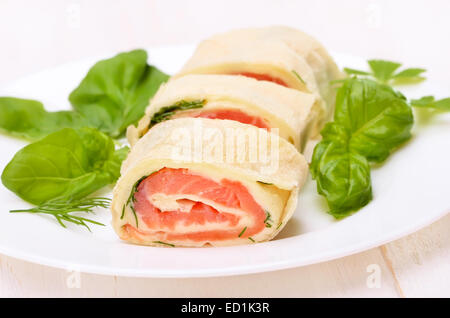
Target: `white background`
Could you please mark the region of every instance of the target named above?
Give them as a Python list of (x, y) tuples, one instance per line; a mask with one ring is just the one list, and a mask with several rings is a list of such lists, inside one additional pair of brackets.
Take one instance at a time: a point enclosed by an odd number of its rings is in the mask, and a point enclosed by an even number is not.
[[(214, 33), (238, 27), (284, 24), (299, 28), (317, 37), (329, 50), (370, 58), (383, 58), (400, 61), (408, 65), (428, 68), (428, 82), (449, 88), (450, 54), (450, 2), (445, 0), (411, 1), (352, 0), (306, 1), (282, 0), (212, 0), (110, 1), (0, 0), (0, 85), (34, 72), (66, 62), (91, 56), (108, 54), (133, 48), (196, 43)], [(270, 273), (224, 278), (194, 279), (139, 279), (81, 274), (79, 286), (66, 283), (78, 278), (69, 272), (28, 263), (0, 255), (0, 296), (212, 296), (246, 296), (250, 297), (265, 296), (450, 296), (450, 215), (416, 234), (384, 246), (338, 260), (316, 265)], [(371, 264), (379, 265), (381, 275), (381, 288), (368, 288), (367, 281), (369, 274), (366, 267)]]

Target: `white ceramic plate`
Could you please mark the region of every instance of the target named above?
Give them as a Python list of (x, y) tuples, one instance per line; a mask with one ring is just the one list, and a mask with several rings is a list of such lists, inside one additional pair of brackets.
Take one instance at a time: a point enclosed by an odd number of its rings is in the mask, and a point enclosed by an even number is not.
[[(93, 234), (80, 227), (71, 226), (67, 229), (60, 227), (54, 219), (36, 215), (7, 213), (11, 209), (24, 208), (29, 206), (0, 184), (0, 253), (25, 260), (51, 266), (101, 274), (150, 277), (200, 277), (233, 275), (276, 270), (320, 262), (362, 251), (401, 237), (428, 225), (450, 211), (450, 114), (418, 117), (413, 139), (394, 154), (380, 167), (372, 170), (374, 201), (354, 215), (338, 222), (326, 213), (326, 203), (316, 192), (314, 182), (310, 180), (301, 193), (297, 210), (293, 218), (279, 236), (271, 242), (235, 247), (213, 248), (159, 248), (130, 245), (119, 240), (109, 225), (111, 217), (108, 210), (99, 210), (95, 218), (109, 226), (104, 227), (92, 226)], [(13, 96), (41, 100), (48, 110), (70, 109), (67, 97), (80, 81), (92, 64), (103, 56), (65, 65), (29, 76), (1, 89), (0, 96)], [(192, 52), (193, 46), (149, 49), (150, 62), (169, 73), (175, 73)], [(0, 134), (0, 170), (4, 167), (17, 151), (27, 143)], [(402, 91), (409, 96), (417, 97), (430, 92), (443, 97), (447, 92), (425, 84)], [(366, 67), (363, 59), (334, 53), (339, 66)]]

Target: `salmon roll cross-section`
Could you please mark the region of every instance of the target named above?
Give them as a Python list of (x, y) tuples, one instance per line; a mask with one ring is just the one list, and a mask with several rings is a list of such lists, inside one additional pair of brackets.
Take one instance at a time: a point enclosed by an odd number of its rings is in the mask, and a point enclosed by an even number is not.
[(180, 246), (191, 247), (248, 244), (270, 240), (283, 228), (295, 210), (299, 191), (306, 179), (308, 170), (306, 161), (293, 145), (269, 131), (235, 121), (200, 118), (178, 118), (157, 124), (135, 144), (121, 168), (121, 176), (114, 189), (112, 205), (113, 227), (120, 238), (131, 243), (156, 246)]
[(137, 126), (130, 126), (127, 131), (128, 140), (132, 146), (158, 123), (170, 119), (182, 117), (208, 118), (213, 119), (231, 120), (269, 130), (277, 128), (280, 136), (293, 144), (301, 151), (309, 136), (311, 128), (314, 126), (320, 112), (319, 105), (315, 96), (311, 94), (289, 89), (273, 83), (260, 81), (250, 78), (225, 75), (189, 75), (171, 80), (160, 88), (148, 107), (144, 116), (139, 122)]

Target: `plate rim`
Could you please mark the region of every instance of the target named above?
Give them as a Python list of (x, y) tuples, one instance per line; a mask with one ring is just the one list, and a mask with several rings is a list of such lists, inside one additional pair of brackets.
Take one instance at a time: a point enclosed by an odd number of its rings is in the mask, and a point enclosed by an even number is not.
[[(299, 261), (295, 259), (291, 259), (291, 261), (266, 263), (259, 266), (245, 266), (208, 270), (202, 269), (199, 271), (188, 270), (183, 272), (170, 270), (166, 271), (147, 269), (143, 270), (129, 269), (128, 268), (111, 270), (111, 268), (104, 266), (71, 263), (69, 267), (65, 262), (35, 255), (27, 256), (20, 252), (12, 252), (0, 245), (0, 253), (9, 257), (32, 263), (59, 269), (67, 270), (75, 268), (83, 273), (111, 276), (146, 278), (200, 278), (223, 277), (245, 275), (262, 273), (302, 267), (310, 265), (318, 264), (352, 255), (375, 248), (416, 232), (434, 223), (450, 213), (450, 211), (444, 211), (426, 222), (417, 222), (407, 230), (398, 230), (395, 232), (369, 244), (365, 244), (365, 241), (343, 247), (325, 257), (315, 261)], [(327, 226), (324, 229), (303, 234), (316, 233), (325, 230)]]

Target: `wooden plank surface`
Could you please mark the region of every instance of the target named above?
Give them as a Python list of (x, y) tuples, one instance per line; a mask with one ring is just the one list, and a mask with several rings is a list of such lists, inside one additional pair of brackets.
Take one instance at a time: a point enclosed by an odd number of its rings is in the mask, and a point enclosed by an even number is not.
[[(192, 279), (154, 279), (130, 278), (85, 274), (80, 275), (78, 284), (74, 273), (59, 269), (55, 269), (44, 266), (32, 264), (3, 256), (0, 257), (0, 296), (13, 297), (127, 297), (280, 297), (394, 297), (398, 296), (391, 273), (384, 262), (380, 249), (373, 249), (360, 254), (321, 264), (274, 272), (242, 276)], [(369, 275), (367, 268), (371, 263), (380, 266), (381, 280), (380, 288), (367, 288), (367, 279)]]
[(388, 244), (381, 248), (385, 259), (392, 264), (392, 269), (405, 297), (450, 297), (450, 214), (425, 229), (424, 229), (397, 241)]

